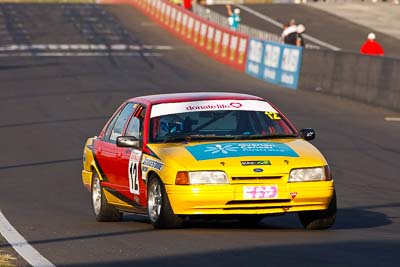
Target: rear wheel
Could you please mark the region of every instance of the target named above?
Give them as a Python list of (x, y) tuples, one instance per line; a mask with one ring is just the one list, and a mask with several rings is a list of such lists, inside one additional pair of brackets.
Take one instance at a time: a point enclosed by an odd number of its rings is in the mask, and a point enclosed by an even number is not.
[(326, 210), (316, 211), (306, 211), (300, 212), (298, 213), (299, 217), (300, 220), (303, 226), (307, 229), (313, 230), (324, 229), (330, 228), (334, 223), (336, 219), (337, 207), (337, 205), (336, 194), (334, 190), (334, 193), (330, 203), (327, 209)]
[(160, 179), (156, 176), (152, 176), (149, 182), (147, 195), (148, 213), (150, 220), (152, 224), (155, 228), (182, 228), (184, 220), (182, 217), (175, 215), (172, 209), (164, 186)]
[(119, 221), (122, 219), (122, 213), (118, 211), (115, 207), (109, 204), (108, 203), (105, 197), (98, 174), (96, 172), (93, 174), (91, 191), (92, 199), (92, 204), (93, 210), (96, 220), (100, 222)]

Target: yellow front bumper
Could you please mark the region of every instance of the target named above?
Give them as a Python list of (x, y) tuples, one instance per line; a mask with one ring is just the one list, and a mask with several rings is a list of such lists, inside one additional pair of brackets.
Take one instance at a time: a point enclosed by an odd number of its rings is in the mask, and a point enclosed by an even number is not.
[(206, 185), (187, 186), (181, 185), (165, 185), (172, 208), (175, 214), (182, 215), (199, 215), (234, 214), (268, 214), (290, 212), (295, 212), (309, 210), (322, 210), (327, 208), (334, 193), (334, 186), (333, 181), (325, 181), (321, 182), (310, 182), (296, 183), (278, 184), (278, 196), (276, 199), (250, 200), (243, 200), (243, 186), (260, 186), (260, 184)]

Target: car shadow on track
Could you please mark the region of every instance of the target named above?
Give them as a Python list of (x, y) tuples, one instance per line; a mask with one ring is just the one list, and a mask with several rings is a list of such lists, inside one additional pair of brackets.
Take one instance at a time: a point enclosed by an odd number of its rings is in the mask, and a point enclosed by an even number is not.
[[(120, 259), (91, 263), (89, 262), (56, 266), (83, 266), (87, 267), (94, 266), (100, 267), (107, 266), (116, 266), (120, 267), (129, 266), (151, 267), (158, 266), (169, 267), (184, 266), (197, 267), (248, 266), (322, 266), (326, 267), (347, 266), (391, 266), (396, 260), (398, 254), (396, 249), (400, 244), (399, 242), (357, 241), (339, 241), (322, 244), (291, 244), (248, 247), (232, 249), (225, 249), (193, 252), (185, 253), (184, 251), (178, 255), (167, 255), (155, 257), (143, 257), (139, 259), (124, 260)], [(376, 256), (370, 257), (365, 255), (372, 254)]]
[[(13, 65), (0, 65), (0, 71), (4, 71), (22, 69), (28, 69), (46, 67), (50, 67), (59, 66), (62, 64), (60, 63), (38, 63), (36, 64), (31, 64)], [(1, 53), (0, 55), (1, 57)]]
[[(149, 227), (146, 228), (148, 229), (135, 229), (126, 231), (108, 232), (96, 233), (76, 236), (64, 237), (50, 239), (36, 240), (30, 241), (29, 244), (34, 245), (38, 245), (55, 243), (59, 243), (73, 241), (82, 240), (86, 240), (102, 238), (110, 238), (118, 236), (124, 236), (144, 233), (153, 231), (154, 230)], [(10, 244), (6, 243), (4, 244), (0, 244), (0, 249), (6, 248), (10, 248)]]
[[(185, 229), (248, 229), (271, 230), (302, 230), (303, 228), (295, 212), (280, 216), (266, 216), (259, 224), (247, 224), (231, 219), (222, 220), (217, 218), (210, 218), (206, 219), (200, 218), (187, 220), (184, 226)], [(391, 208), (400, 207), (400, 203), (394, 203), (385, 205), (355, 208), (344, 208), (338, 210), (336, 222), (331, 229), (333, 230), (362, 229), (379, 227), (391, 224), (392, 220), (385, 213), (370, 210), (368, 209), (379, 208)], [(147, 217), (131, 215), (124, 215), (124, 221), (127, 222), (132, 221), (144, 223), (150, 223)]]
[(400, 203), (388, 203), (388, 204), (373, 206), (368, 206), (349, 208), (339, 209), (337, 215), (335, 224), (334, 229), (355, 229), (372, 228), (392, 224), (391, 217), (384, 213), (380, 211), (372, 210), (374, 209), (385, 208), (394, 210), (400, 208)]

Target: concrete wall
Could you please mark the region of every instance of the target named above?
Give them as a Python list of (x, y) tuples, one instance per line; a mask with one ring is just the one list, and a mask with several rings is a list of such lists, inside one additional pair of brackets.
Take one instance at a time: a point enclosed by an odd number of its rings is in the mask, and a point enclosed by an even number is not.
[(366, 103), (396, 110), (400, 110), (400, 60), (391, 58), (367, 56), (349, 52), (336, 52), (328, 50), (303, 50), (303, 60), (300, 73), (299, 90), (319, 91), (323, 93), (341, 96)]

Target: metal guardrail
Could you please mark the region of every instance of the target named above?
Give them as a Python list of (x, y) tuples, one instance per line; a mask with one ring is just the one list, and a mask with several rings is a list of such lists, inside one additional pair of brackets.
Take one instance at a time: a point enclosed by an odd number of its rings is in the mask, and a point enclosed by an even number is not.
[[(196, 4), (193, 7), (193, 11), (196, 15), (200, 16), (205, 19), (215, 23), (224, 27), (230, 28), (229, 21), (228, 23), (228, 18), (218, 13), (200, 5)], [(256, 38), (263, 40), (278, 42), (281, 42), (281, 38), (279, 35), (253, 28), (243, 24), (240, 24), (237, 30), (239, 32), (250, 36)]]

